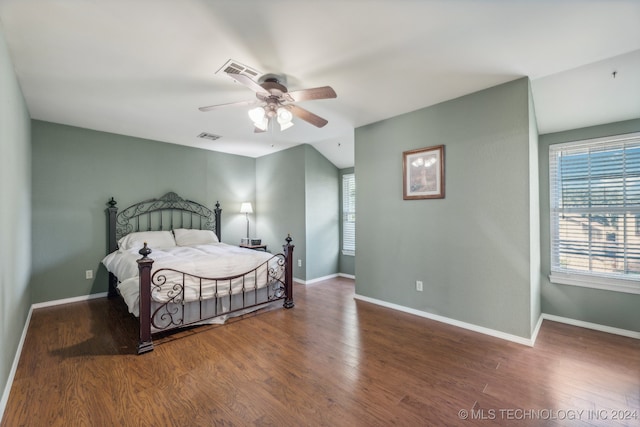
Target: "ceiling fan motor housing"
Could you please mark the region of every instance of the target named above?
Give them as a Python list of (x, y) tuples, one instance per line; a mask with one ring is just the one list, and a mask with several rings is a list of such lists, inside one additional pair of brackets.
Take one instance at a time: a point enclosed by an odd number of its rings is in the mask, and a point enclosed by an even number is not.
[(270, 99), (281, 102), (283, 94), (287, 93), (287, 87), (279, 83), (276, 79), (270, 79), (260, 83), (260, 86), (266, 90), (270, 95), (265, 97), (266, 94), (256, 93), (257, 98), (267, 102)]
[(263, 85), (261, 84), (268, 81), (271, 82), (275, 82), (285, 86), (287, 85), (287, 79), (285, 75), (283, 74), (268, 73), (260, 76), (257, 80), (258, 84)]

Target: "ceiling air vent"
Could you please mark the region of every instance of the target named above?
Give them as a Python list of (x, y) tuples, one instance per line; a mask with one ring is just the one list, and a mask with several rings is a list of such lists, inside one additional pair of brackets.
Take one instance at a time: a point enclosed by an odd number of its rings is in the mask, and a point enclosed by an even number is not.
[(221, 138), (221, 136), (213, 134), (207, 133), (208, 132), (203, 132), (197, 136), (200, 138), (207, 139), (209, 139), (213, 141), (217, 140)]
[(261, 74), (260, 72), (240, 63), (240, 62), (230, 59), (215, 73), (216, 75), (221, 74), (225, 75), (232, 74), (243, 74), (249, 77), (254, 80)]

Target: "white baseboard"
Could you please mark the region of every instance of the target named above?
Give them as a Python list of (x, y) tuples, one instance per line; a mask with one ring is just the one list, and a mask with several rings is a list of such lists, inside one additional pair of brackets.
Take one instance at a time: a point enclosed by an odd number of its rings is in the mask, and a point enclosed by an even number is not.
[(342, 277), (351, 279), (355, 280), (355, 275), (353, 275), (342, 273), (336, 273), (338, 274), (333, 274), (313, 279), (307, 281), (297, 278), (293, 278), (294, 281), (304, 285), (307, 285), (326, 280), (338, 277)]
[(571, 325), (585, 328), (617, 335), (638, 339), (640, 339), (640, 332), (607, 326), (564, 317), (543, 313), (540, 317), (546, 320), (554, 321)]
[(0, 420), (2, 420), (12, 386), (14, 378), (16, 373), (22, 350), (26, 337), (32, 314), (33, 310), (33, 306), (31, 306), (28, 313), (20, 340), (19, 341), (11, 368), (8, 376), (7, 381), (2, 397), (0, 401)]
[(383, 301), (356, 294), (355, 294), (354, 298), (367, 302), (415, 315), (455, 326), (465, 329), (506, 340), (533, 347), (534, 343), (534, 338), (529, 339), (488, 328), (476, 325), (439, 315)]
[(529, 346), (533, 347), (539, 333), (543, 320), (548, 320), (613, 334), (638, 339), (640, 339), (640, 332), (622, 329), (558, 316), (549, 314), (542, 313), (529, 339), (476, 325), (423, 311), (355, 294), (354, 298), (400, 311), (437, 321), (488, 335)]
[(307, 285), (326, 280), (338, 277), (338, 274), (333, 274), (329, 275), (313, 279), (306, 281), (296, 278), (294, 278), (294, 281), (302, 284)]
[(32, 305), (32, 309), (35, 309), (60, 305), (77, 302), (85, 301), (98, 298), (102, 298), (107, 297), (108, 293), (106, 292), (102, 292), (100, 293), (92, 294), (83, 296), (73, 297), (64, 299), (48, 301), (46, 302), (36, 303)]
[(535, 344), (539, 332), (543, 322), (543, 318), (542, 313), (538, 318), (538, 320), (535, 327), (534, 328), (531, 339), (532, 343)]

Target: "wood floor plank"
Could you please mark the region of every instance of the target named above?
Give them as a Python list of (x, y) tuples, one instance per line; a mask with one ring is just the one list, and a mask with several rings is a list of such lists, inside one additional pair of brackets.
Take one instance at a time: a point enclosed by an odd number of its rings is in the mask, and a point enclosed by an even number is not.
[[(534, 349), (354, 299), (354, 281), (339, 278), (304, 286), (295, 285), (296, 307), (290, 310), (277, 308), (221, 326), (196, 327), (157, 339), (154, 352), (136, 356), (136, 322), (120, 300), (100, 299), (34, 310), (1, 426), (153, 426), (162, 425), (189, 426), (290, 426), (310, 425), (345, 426), (434, 425), (537, 425), (640, 426), (640, 341), (549, 321), (544, 321)], [(628, 419), (613, 420), (614, 410), (628, 411)], [(566, 419), (568, 412), (583, 411), (581, 419)]]

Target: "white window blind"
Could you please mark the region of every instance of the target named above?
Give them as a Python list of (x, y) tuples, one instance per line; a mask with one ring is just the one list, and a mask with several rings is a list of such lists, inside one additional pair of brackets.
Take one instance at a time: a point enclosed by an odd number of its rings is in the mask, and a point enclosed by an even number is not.
[(356, 195), (355, 178), (355, 174), (344, 174), (342, 180), (342, 206), (343, 228), (343, 242), (342, 249), (344, 254), (350, 255), (354, 255), (356, 246), (355, 237), (355, 199)]
[(635, 293), (640, 293), (640, 133), (554, 145), (550, 147), (549, 154), (551, 237), (551, 280), (555, 282)]

